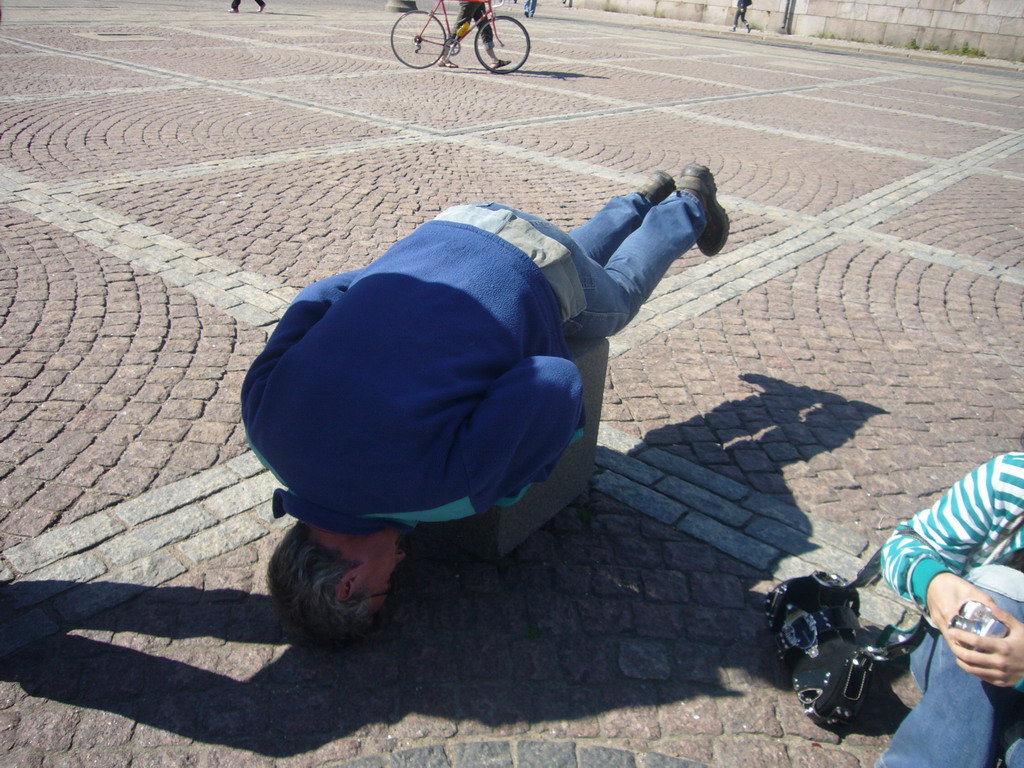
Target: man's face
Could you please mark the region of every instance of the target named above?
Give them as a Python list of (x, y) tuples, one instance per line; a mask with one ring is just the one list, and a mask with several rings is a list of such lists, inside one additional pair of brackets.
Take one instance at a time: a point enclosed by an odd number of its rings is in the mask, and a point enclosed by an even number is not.
[(381, 609), (386, 601), (390, 590), (394, 570), (405, 557), (405, 553), (396, 537), (392, 546), (384, 550), (372, 561), (367, 561), (367, 565), (371, 566), (365, 585), (372, 600), (371, 613), (375, 613)]
[(393, 571), (399, 562), (404, 559), (405, 553), (399, 542), (399, 530), (386, 529), (367, 535), (352, 535), (338, 534), (310, 526), (310, 536), (313, 541), (326, 548), (335, 551), (344, 559), (355, 564), (343, 578), (338, 587), (339, 597), (344, 600), (356, 595), (369, 595), (372, 600), (371, 612), (375, 613), (385, 604)]

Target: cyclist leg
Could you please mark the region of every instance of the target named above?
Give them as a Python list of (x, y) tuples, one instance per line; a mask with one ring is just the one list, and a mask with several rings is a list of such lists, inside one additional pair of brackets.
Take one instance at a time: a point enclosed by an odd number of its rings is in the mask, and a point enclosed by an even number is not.
[[(459, 7), (459, 12), (451, 29), (452, 35), (446, 42), (445, 49), (440, 62), (441, 66), (454, 67), (458, 66), (450, 61), (452, 46), (457, 40), (457, 30), (465, 23), (470, 23), (482, 13), (482, 9), (477, 8), (477, 6), (482, 6), (482, 3), (468, 2), (460, 2)], [(480, 14), (476, 13), (479, 10)]]
[[(498, 68), (509, 65), (510, 61), (499, 59), (495, 53), (494, 44), (494, 34), (489, 20), (485, 20), (479, 25), (480, 31), (479, 33), (484, 46), (485, 53), (491, 61), (494, 68)], [(483, 2), (477, 4), (481, 6), (477, 17), (479, 19), (485, 15), (484, 6)]]

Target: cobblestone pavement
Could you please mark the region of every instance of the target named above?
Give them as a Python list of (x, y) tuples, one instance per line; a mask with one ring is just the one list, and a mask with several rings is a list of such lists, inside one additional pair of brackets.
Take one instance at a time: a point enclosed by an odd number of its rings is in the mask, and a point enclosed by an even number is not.
[[(803, 715), (774, 665), (762, 623), (761, 599), (774, 580), (822, 566), (850, 575), (892, 528), (981, 461), (1015, 447), (1024, 425), (1024, 89), (1019, 66), (910, 59), (821, 44), (543, 4), (528, 22), (534, 48), (523, 72), (489, 76), (464, 51), (459, 71), (405, 69), (392, 58), (387, 37), (396, 14), (365, 6), (282, 0), (229, 17), (226, 3), (78, 1), (34, 7), (6, 1), (0, 58), (0, 583), (0, 766), (249, 766), (634, 768), (871, 766), (916, 695), (908, 676), (884, 669), (863, 720), (844, 732), (818, 729)], [(273, 483), (246, 449), (237, 397), (243, 373), (296, 290), (316, 278), (363, 265), (448, 204), (495, 198), (572, 227), (655, 168), (678, 169), (695, 158), (713, 167), (734, 225), (729, 245), (718, 258), (682, 257), (634, 324), (613, 340), (597, 469), (591, 490), (501, 562), (484, 562), (419, 535), (380, 628), (340, 655), (289, 645), (265, 598), (264, 563), (281, 530), (266, 510)], [(865, 616), (880, 623), (903, 609), (878, 589), (867, 594)]]

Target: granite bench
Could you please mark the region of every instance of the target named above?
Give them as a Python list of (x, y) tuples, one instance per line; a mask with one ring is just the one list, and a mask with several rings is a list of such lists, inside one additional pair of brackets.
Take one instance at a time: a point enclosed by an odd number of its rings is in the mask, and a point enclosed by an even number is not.
[(546, 481), (532, 485), (522, 499), (512, 506), (492, 508), (485, 513), (471, 517), (442, 523), (421, 524), (422, 533), (429, 536), (440, 536), (481, 557), (488, 559), (500, 558), (516, 547), (587, 489), (593, 471), (609, 350), (608, 339), (569, 339), (569, 350), (583, 378), (586, 421), (584, 435), (566, 450), (552, 474)]

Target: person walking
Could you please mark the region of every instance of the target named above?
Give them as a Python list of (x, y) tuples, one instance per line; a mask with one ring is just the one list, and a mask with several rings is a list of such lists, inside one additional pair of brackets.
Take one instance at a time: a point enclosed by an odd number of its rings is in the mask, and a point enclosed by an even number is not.
[[(239, 8), (241, 0), (233, 0), (230, 9), (230, 13), (239, 13)], [(266, 7), (266, 3), (262, 0), (255, 0), (259, 8), (258, 13), (262, 13)]]
[(746, 12), (748, 7), (752, 4), (752, 0), (737, 0), (736, 10), (733, 21), (732, 30), (735, 32), (739, 23), (742, 22), (745, 26), (749, 34), (752, 28), (746, 19)]
[[(447, 68), (458, 68), (457, 64), (450, 59), (461, 41), (468, 33), (473, 22), (477, 22), (486, 15), (486, 3), (481, 0), (463, 0), (459, 5), (459, 13), (452, 27), (454, 31), (451, 38), (446, 41), (443, 54), (438, 65)], [(497, 57), (494, 51), (494, 33), (489, 22), (485, 22), (480, 29), (480, 36), (483, 43), (485, 52), (495, 69), (506, 66), (512, 62)]]

